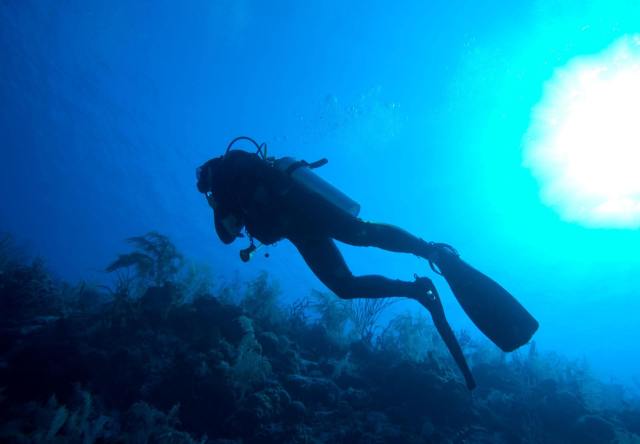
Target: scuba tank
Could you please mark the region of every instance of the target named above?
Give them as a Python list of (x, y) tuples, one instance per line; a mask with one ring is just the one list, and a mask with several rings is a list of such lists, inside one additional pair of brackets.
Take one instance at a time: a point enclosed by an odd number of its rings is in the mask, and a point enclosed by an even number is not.
[(303, 160), (297, 160), (291, 157), (283, 157), (278, 159), (273, 160), (274, 167), (286, 173), (295, 181), (307, 189), (319, 195), (339, 208), (357, 218), (360, 211), (360, 205), (329, 183), (311, 171), (328, 163), (327, 159), (322, 159), (313, 163), (309, 163)]

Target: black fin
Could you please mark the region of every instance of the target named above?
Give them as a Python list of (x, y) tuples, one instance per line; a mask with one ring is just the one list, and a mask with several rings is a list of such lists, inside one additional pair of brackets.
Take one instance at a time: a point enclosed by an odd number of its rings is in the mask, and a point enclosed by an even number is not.
[(440, 270), (463, 309), (476, 326), (493, 342), (505, 352), (510, 352), (527, 343), (539, 327), (539, 323), (512, 295), (496, 282), (462, 260), (454, 254), (442, 254), (437, 263)]

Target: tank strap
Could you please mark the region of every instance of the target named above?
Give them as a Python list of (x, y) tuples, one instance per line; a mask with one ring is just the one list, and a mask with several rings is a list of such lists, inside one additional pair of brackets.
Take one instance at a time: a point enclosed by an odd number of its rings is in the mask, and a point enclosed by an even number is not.
[(315, 169), (325, 165), (329, 162), (325, 157), (321, 159), (314, 162), (310, 163), (304, 160), (300, 160), (293, 163), (284, 171), (290, 175), (296, 170), (301, 167), (307, 167), (311, 169)]

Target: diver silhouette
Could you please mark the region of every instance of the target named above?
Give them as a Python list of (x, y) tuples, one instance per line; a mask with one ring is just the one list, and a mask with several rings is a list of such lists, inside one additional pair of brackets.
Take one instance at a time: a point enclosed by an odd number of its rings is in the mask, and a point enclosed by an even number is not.
[[(313, 169), (326, 164), (325, 158), (312, 164), (287, 157), (277, 159), (267, 157), (266, 144), (259, 144), (250, 138), (242, 136), (235, 139), (229, 144), (224, 155), (211, 159), (197, 169), (197, 188), (206, 198), (213, 211), (215, 230), (223, 243), (229, 244), (242, 235), (243, 227), (250, 238), (250, 247), (241, 251), (241, 258), (246, 261), (255, 249), (254, 238), (266, 246), (287, 238), (295, 246), (309, 267), (322, 283), (338, 296), (345, 299), (366, 298), (406, 297), (417, 301), (430, 311), (435, 325), (461, 370), (469, 389), (476, 386), (457, 341), (446, 320), (438, 292), (430, 278), (416, 276), (414, 281), (395, 280), (379, 275), (354, 276), (336, 245), (335, 240), (354, 246), (371, 246), (394, 252), (409, 253), (428, 260), (432, 268), (445, 277), (466, 312), (484, 333), (504, 350), (510, 351), (527, 342), (537, 327), (523, 312), (530, 317), (513, 297), (491, 280), (459, 259), (457, 252), (448, 245), (426, 241), (396, 226), (364, 221), (357, 217), (359, 205), (313, 173)], [(250, 141), (258, 151), (252, 152), (232, 149), (237, 141)], [(496, 307), (476, 307), (487, 302), (502, 305), (504, 313), (497, 312), (510, 320), (494, 319)], [(526, 327), (519, 325), (526, 321)]]

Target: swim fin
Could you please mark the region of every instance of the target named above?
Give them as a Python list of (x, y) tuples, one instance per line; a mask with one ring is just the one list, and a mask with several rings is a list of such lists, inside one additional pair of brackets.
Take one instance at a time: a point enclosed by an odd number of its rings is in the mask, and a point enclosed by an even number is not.
[(505, 352), (510, 352), (527, 343), (539, 327), (537, 320), (506, 290), (495, 281), (462, 260), (453, 248), (445, 244), (432, 244), (437, 247), (449, 251), (439, 251), (436, 258), (437, 268), (430, 262), (432, 268), (446, 279), (454, 295), (466, 313), (475, 325), (493, 342)]
[(438, 332), (461, 372), (464, 378), (467, 388), (471, 391), (476, 388), (476, 383), (459, 344), (449, 324), (446, 319), (443, 308), (438, 295), (436, 292), (434, 307), (430, 310), (434, 324)]
[(459, 343), (448, 322), (437, 290), (429, 278), (420, 278), (416, 275), (416, 283), (419, 279), (423, 283), (428, 282), (428, 288), (422, 296), (416, 299), (419, 302), (430, 312), (434, 325), (462, 374), (465, 380), (467, 388), (471, 391), (475, 389), (476, 383), (464, 355)]

